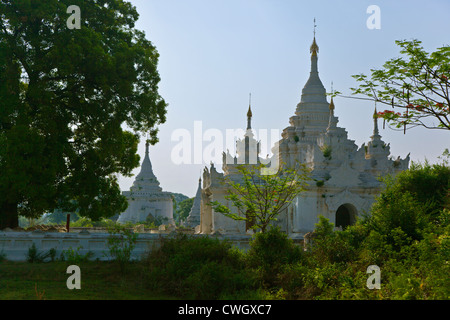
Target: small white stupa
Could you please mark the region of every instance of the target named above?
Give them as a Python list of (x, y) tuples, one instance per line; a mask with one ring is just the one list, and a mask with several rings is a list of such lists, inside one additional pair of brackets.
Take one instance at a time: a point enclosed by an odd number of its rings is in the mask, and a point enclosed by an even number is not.
[(122, 213), (120, 215), (117, 221), (120, 223), (133, 222), (131, 223), (146, 222), (160, 222), (163, 224), (175, 224), (173, 217), (173, 201), (171, 193), (162, 191), (160, 184), (153, 172), (149, 154), (149, 143), (147, 140), (146, 147), (145, 156), (141, 166), (141, 169), (129, 191), (124, 191), (123, 195), (127, 197), (128, 201), (128, 208)]
[(186, 220), (185, 225), (185, 226), (190, 228), (194, 228), (199, 225), (200, 225), (201, 221), (201, 188), (202, 190), (201, 181), (201, 177), (199, 180), (198, 188), (189, 215)]

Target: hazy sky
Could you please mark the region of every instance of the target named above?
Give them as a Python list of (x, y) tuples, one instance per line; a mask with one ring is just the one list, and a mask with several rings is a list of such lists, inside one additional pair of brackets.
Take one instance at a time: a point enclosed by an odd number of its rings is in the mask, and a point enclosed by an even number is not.
[[(294, 113), (310, 71), (310, 47), (313, 37), (313, 19), (316, 18), (316, 39), (319, 46), (319, 77), (329, 93), (332, 81), (335, 89), (348, 96), (357, 84), (351, 75), (362, 73), (370, 74), (370, 68), (380, 68), (386, 60), (399, 56), (399, 49), (394, 40), (417, 38), (429, 53), (450, 42), (449, 0), (408, 1), (379, 1), (347, 0), (343, 1), (253, 0), (132, 0), (140, 15), (136, 28), (143, 30), (156, 47), (160, 55), (158, 70), (161, 76), (160, 93), (169, 105), (166, 123), (160, 126), (159, 143), (149, 149), (154, 172), (164, 191), (179, 192), (191, 197), (195, 195), (202, 169), (210, 164), (208, 158), (201, 164), (194, 164), (194, 148), (200, 148), (198, 139), (194, 142), (194, 125), (202, 127), (202, 132), (222, 132), (224, 149), (227, 129), (245, 128), (249, 94), (252, 93), (253, 128), (257, 131), (261, 129), (282, 131), (289, 123), (289, 119)], [(383, 140), (391, 145), (391, 155), (403, 158), (410, 152), (412, 161), (422, 161), (426, 158), (431, 162), (436, 162), (444, 149), (450, 147), (450, 132), (442, 130), (412, 129), (405, 133), (383, 128), (380, 120), (380, 132)], [(339, 119), (338, 126), (346, 128), (348, 135), (359, 147), (370, 140), (373, 128), (373, 102), (336, 97), (335, 102), (335, 114)], [(192, 139), (191, 164), (176, 164), (171, 156), (173, 149), (180, 143), (170, 138), (181, 129), (189, 132)], [(366, 23), (371, 14), (366, 11), (371, 4), (380, 7), (381, 29), (369, 29)], [(121, 190), (129, 190), (134, 178), (119, 177)], [(141, 139), (138, 152), (143, 160), (145, 139)], [(204, 139), (201, 151), (212, 143)], [(221, 163), (215, 166), (221, 172)], [(380, 104), (379, 109), (386, 109)]]

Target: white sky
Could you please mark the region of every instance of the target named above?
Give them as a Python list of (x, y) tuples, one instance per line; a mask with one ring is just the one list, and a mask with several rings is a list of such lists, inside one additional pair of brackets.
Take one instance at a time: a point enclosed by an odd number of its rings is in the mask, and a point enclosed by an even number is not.
[[(161, 77), (160, 93), (169, 105), (166, 123), (160, 126), (159, 143), (149, 149), (154, 172), (164, 191), (178, 192), (193, 198), (203, 168), (210, 165), (208, 159), (202, 164), (175, 164), (171, 156), (172, 150), (179, 142), (170, 139), (176, 129), (187, 129), (194, 138), (194, 121), (201, 121), (203, 133), (209, 129), (217, 129), (225, 135), (226, 129), (245, 128), (249, 93), (252, 93), (253, 129), (282, 130), (290, 124), (288, 119), (293, 116), (301, 95), (301, 91), (309, 76), (310, 66), (309, 48), (313, 37), (313, 19), (316, 18), (316, 39), (319, 46), (319, 77), (329, 93), (332, 81), (335, 89), (348, 96), (357, 84), (351, 75), (362, 73), (370, 75), (370, 68), (380, 68), (385, 61), (399, 56), (399, 47), (395, 45), (395, 40), (415, 38), (421, 40), (426, 51), (431, 52), (444, 45), (450, 45), (449, 0), (408, 1), (320, 0), (312, 1), (288, 0), (132, 0), (140, 15), (136, 28), (144, 31), (147, 38), (152, 41), (160, 54), (158, 69)], [(382, 139), (391, 146), (391, 156), (404, 158), (410, 151), (412, 161), (422, 161), (426, 158), (431, 162), (437, 162), (444, 149), (450, 147), (449, 131), (415, 128), (405, 133), (382, 128), (381, 120), (379, 126)], [(372, 116), (374, 107), (372, 102), (336, 97), (335, 102), (335, 115), (339, 117), (338, 126), (346, 128), (348, 135), (359, 147), (370, 140), (373, 128)], [(367, 29), (366, 22), (371, 14), (365, 12), (370, 5), (377, 5), (381, 11), (381, 29)], [(121, 190), (129, 190), (134, 178), (119, 177)], [(146, 143), (142, 138), (138, 151), (142, 160)], [(192, 142), (192, 162), (194, 162), (194, 140)], [(204, 140), (203, 149), (211, 143)], [(221, 163), (215, 166), (221, 172)], [(139, 167), (132, 172), (138, 174)], [(378, 109), (386, 109), (381, 105)]]

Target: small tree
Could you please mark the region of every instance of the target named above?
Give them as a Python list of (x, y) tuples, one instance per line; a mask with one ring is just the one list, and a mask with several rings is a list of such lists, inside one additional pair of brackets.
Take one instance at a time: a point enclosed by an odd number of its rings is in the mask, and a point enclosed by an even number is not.
[(400, 53), (406, 55), (407, 59), (401, 57), (392, 59), (386, 62), (381, 69), (371, 69), (372, 74), (370, 79), (363, 74), (353, 76), (360, 84), (358, 88), (351, 88), (354, 94), (363, 94), (371, 100), (390, 106), (390, 110), (380, 111), (377, 116), (403, 130), (418, 126), (422, 126), (429, 129), (450, 129), (450, 98), (449, 94), (450, 86), (450, 46), (444, 46), (429, 54), (420, 45), (422, 41), (416, 40), (407, 41), (403, 40), (395, 43), (401, 47)]
[(303, 164), (297, 164), (295, 168), (291, 169), (280, 167), (279, 173), (272, 175), (263, 175), (260, 173), (263, 165), (256, 166), (242, 165), (238, 166), (238, 171), (242, 176), (242, 183), (235, 182), (228, 176), (224, 177), (224, 182), (228, 187), (225, 199), (230, 200), (235, 208), (238, 210), (238, 214), (232, 213), (230, 208), (216, 201), (210, 203), (216, 212), (219, 212), (235, 220), (245, 221), (249, 223), (249, 229), (255, 230), (260, 229), (262, 233), (266, 232), (267, 227), (271, 221), (276, 221), (278, 216), (307, 185), (306, 181), (309, 180), (308, 171)]
[(178, 205), (176, 210), (174, 213), (174, 219), (175, 219), (177, 223), (179, 223), (186, 219), (189, 215), (191, 209), (193, 205), (194, 199), (195, 198), (189, 198), (182, 200)]
[(118, 225), (114, 225), (108, 229), (109, 236), (107, 242), (108, 247), (109, 251), (109, 256), (113, 258), (113, 260), (117, 261), (122, 272), (125, 271), (126, 264), (130, 262), (131, 258), (131, 254), (135, 247), (137, 239), (137, 234), (128, 228), (123, 226)]

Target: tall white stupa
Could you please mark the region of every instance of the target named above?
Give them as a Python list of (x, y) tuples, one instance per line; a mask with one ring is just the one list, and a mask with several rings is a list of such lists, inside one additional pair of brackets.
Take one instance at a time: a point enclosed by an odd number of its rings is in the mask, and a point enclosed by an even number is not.
[(128, 208), (122, 213), (120, 215), (117, 221), (120, 223), (133, 222), (131, 223), (159, 221), (165, 224), (175, 224), (173, 217), (173, 199), (171, 193), (163, 191), (157, 178), (153, 172), (152, 166), (149, 155), (149, 143), (147, 140), (146, 145), (145, 156), (141, 166), (141, 169), (129, 191), (124, 191), (123, 195), (127, 197), (128, 203)]

